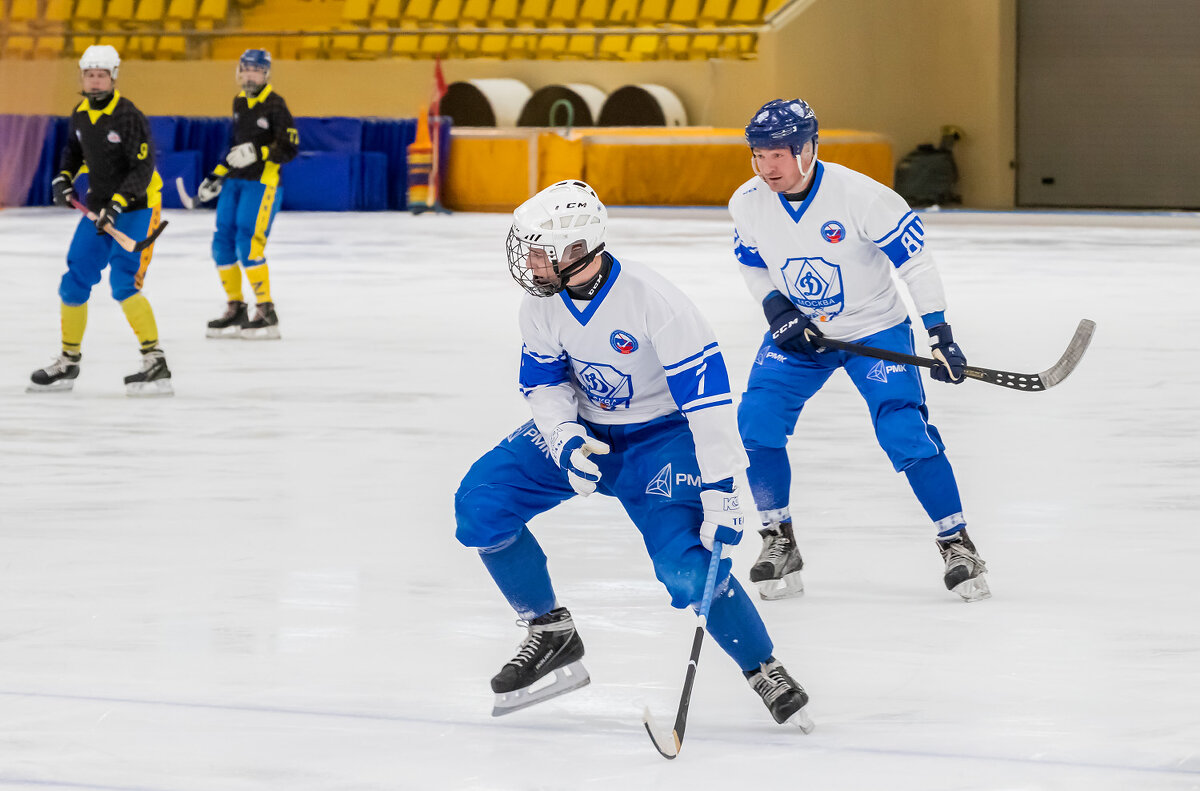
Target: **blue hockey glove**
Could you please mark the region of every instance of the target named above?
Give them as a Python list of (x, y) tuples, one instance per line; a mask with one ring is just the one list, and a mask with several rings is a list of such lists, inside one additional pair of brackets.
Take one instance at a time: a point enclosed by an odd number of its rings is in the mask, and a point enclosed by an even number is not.
[(52, 181), (53, 201), (56, 206), (69, 208), (73, 208), (71, 204), (71, 198), (76, 196), (71, 177), (71, 175), (65, 171), (58, 174)]
[(812, 355), (824, 350), (818, 344), (814, 344), (813, 339), (819, 339), (823, 335), (812, 322), (799, 311), (789, 299), (777, 291), (772, 291), (763, 301), (764, 313), (770, 325), (772, 341), (779, 348), (788, 352)]
[(573, 489), (582, 496), (587, 496), (594, 492), (601, 475), (599, 467), (587, 457), (592, 454), (604, 455), (611, 451), (607, 444), (588, 435), (581, 424), (573, 422), (564, 422), (554, 429), (549, 440), (551, 456), (562, 470), (567, 473), (568, 480)]
[(702, 545), (711, 552), (714, 540), (722, 543), (723, 547), (729, 547), (737, 544), (741, 541), (744, 518), (740, 505), (738, 494), (731, 477), (712, 484), (704, 484), (700, 493), (700, 497), (703, 510), (703, 520), (700, 530), (700, 537)]
[(931, 377), (938, 381), (956, 384), (960, 384), (965, 380), (964, 371), (967, 360), (960, 347), (954, 342), (950, 323), (940, 323), (928, 328), (933, 356), (943, 364), (931, 369)]
[(105, 234), (105, 227), (109, 225), (115, 226), (115, 222), (120, 215), (125, 206), (113, 197), (101, 211), (95, 221), (95, 226), (98, 234)]

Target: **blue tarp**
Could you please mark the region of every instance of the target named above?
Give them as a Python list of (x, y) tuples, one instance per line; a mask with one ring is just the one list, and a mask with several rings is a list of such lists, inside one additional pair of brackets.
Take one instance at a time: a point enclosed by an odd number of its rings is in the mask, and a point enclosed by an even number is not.
[[(377, 119), (296, 117), (302, 154), (281, 169), (285, 210), (360, 211), (407, 209), (407, 147), (416, 137), (415, 119)], [(180, 208), (174, 178), (182, 176), (189, 194), (194, 195), (197, 183), (221, 161), (230, 146), (231, 119), (176, 116), (151, 116), (149, 120), (156, 149), (157, 167), (164, 182), (164, 207)], [(56, 173), (66, 136), (67, 118), (57, 118), (49, 125), (38, 168), (28, 194), (27, 205), (49, 205), (52, 201), (50, 182)], [(449, 150), (449, 122), (442, 124), (441, 151)]]

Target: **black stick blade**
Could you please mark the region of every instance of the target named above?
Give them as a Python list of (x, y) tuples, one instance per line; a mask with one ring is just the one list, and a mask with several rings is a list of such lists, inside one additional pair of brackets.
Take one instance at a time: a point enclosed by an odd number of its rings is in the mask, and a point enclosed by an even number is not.
[(169, 222), (164, 220), (150, 232), (147, 238), (134, 245), (132, 252), (140, 252), (151, 246), (167, 226)]

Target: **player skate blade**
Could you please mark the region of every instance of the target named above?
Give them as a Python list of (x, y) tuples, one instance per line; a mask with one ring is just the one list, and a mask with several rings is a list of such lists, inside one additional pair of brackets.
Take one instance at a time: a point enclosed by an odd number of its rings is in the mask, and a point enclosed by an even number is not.
[(573, 691), (589, 684), (591, 678), (580, 660), (569, 664), (553, 671), (553, 676), (546, 676), (527, 687), (509, 692), (496, 694), (492, 716), (497, 717), (537, 704)]
[(760, 598), (770, 601), (801, 596), (805, 592), (800, 571), (796, 571), (777, 579), (768, 580), (758, 583)]
[(259, 328), (243, 328), (240, 333), (240, 337), (245, 340), (277, 340), (282, 339), (278, 325)]
[(242, 328), (235, 326), (224, 328), (208, 328), (206, 331), (206, 337), (212, 339), (241, 339)]
[(135, 382), (126, 384), (126, 395), (132, 397), (165, 397), (174, 395), (172, 384), (170, 379), (160, 379), (149, 382)]
[(804, 707), (791, 716), (784, 724), (797, 727), (806, 735), (812, 733), (815, 728), (814, 722), (812, 721)]
[(70, 392), (73, 388), (74, 380), (60, 380), (47, 385), (39, 385), (31, 382), (27, 386), (26, 393), (59, 393)]
[(973, 578), (969, 578), (953, 588), (953, 592), (958, 594), (964, 601), (969, 602), (979, 601), (987, 599), (991, 597), (989, 586), (984, 575), (980, 575)]

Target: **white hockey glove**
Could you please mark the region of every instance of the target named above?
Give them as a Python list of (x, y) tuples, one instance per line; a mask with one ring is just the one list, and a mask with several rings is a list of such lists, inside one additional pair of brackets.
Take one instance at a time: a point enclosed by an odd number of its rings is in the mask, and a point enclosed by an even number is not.
[(703, 520), (700, 530), (700, 537), (702, 545), (712, 552), (714, 539), (723, 545), (723, 556), (729, 556), (725, 549), (739, 543), (742, 537), (744, 518), (739, 501), (738, 493), (731, 478), (712, 484), (706, 484), (709, 488), (702, 489), (700, 496), (703, 512)]
[(204, 179), (198, 187), (196, 197), (198, 202), (207, 202), (214, 199), (220, 194), (223, 184), (222, 178), (209, 175)]
[(230, 168), (237, 169), (247, 167), (255, 163), (258, 159), (258, 150), (254, 143), (248, 142), (232, 147), (226, 158), (226, 162)]
[(554, 429), (549, 440), (551, 455), (560, 468), (566, 472), (570, 485), (580, 495), (587, 496), (594, 492), (601, 475), (598, 466), (587, 457), (592, 454), (606, 455), (611, 450), (607, 444), (588, 435), (581, 424), (574, 422), (564, 422)]

